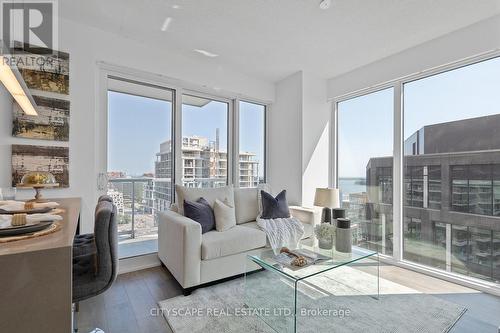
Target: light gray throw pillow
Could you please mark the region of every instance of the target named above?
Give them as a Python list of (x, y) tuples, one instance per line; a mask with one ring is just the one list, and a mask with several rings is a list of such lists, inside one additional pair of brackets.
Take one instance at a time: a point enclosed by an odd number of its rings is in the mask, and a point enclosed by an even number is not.
[(234, 190), (232, 186), (229, 186), (217, 188), (190, 188), (179, 185), (175, 185), (177, 197), (178, 209), (178, 213), (185, 216), (184, 212), (183, 205), (184, 200), (195, 201), (202, 197), (207, 201), (212, 209), (216, 198), (222, 201), (226, 200), (230, 205), (234, 207)]
[(216, 199), (213, 208), (215, 219), (216, 231), (222, 232), (230, 229), (236, 225), (235, 208), (229, 204), (227, 200), (223, 201)]

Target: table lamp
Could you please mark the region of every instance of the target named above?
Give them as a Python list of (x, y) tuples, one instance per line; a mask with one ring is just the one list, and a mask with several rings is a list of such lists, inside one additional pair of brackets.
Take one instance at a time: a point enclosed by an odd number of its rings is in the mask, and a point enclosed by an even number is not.
[(339, 193), (339, 189), (333, 188), (317, 188), (316, 190), (314, 204), (316, 206), (323, 207), (322, 217), (321, 222), (331, 223), (332, 219), (332, 214), (331, 209), (340, 207)]
[(41, 193), (41, 189), (46, 188), (58, 187), (60, 185), (56, 181), (54, 176), (50, 172), (40, 171), (33, 171), (31, 172), (27, 172), (22, 178), (20, 184), (16, 184), (18, 188), (31, 188), (35, 189), (36, 194), (34, 199), (29, 200), (28, 202), (34, 202), (38, 203), (42, 202), (46, 202), (48, 200), (42, 199)]

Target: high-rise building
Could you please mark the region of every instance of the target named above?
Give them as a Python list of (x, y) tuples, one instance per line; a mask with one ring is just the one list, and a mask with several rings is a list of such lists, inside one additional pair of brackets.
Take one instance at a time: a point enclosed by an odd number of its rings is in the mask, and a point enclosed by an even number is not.
[[(203, 187), (221, 187), (227, 185), (228, 171), (228, 159), (227, 152), (220, 149), (218, 130), (215, 141), (210, 141), (207, 137), (191, 136), (186, 136), (182, 138), (182, 185), (188, 187), (202, 188)], [(155, 209), (160, 211), (169, 207), (173, 197), (172, 188), (172, 145), (170, 139), (160, 145), (160, 151), (156, 154), (154, 186)], [(249, 152), (240, 152), (239, 157), (239, 187), (256, 187), (259, 183), (259, 161), (255, 159), (256, 154)]]
[[(500, 280), (500, 134), (500, 115), (495, 115), (426, 126), (416, 132), (405, 141), (404, 172), (404, 196), (403, 255), (405, 259), (445, 270), (479, 277), (496, 281)], [(367, 177), (368, 201), (372, 203), (365, 211), (371, 218), (364, 218), (369, 223), (378, 225), (365, 227), (366, 233), (363, 239), (376, 241), (384, 247), (391, 247), (392, 235), (391, 230), (383, 231), (392, 222), (392, 157), (370, 158), (367, 167)]]
[(160, 144), (160, 151), (156, 154), (155, 169), (153, 187), (151, 190), (151, 196), (154, 202), (153, 204), (154, 210), (161, 211), (169, 208), (172, 201), (171, 185), (172, 183), (172, 173), (173, 167), (171, 141), (170, 140)]
[(252, 187), (256, 187), (259, 183), (259, 161), (255, 160), (256, 154), (249, 152), (239, 152), (239, 184), (241, 188)]

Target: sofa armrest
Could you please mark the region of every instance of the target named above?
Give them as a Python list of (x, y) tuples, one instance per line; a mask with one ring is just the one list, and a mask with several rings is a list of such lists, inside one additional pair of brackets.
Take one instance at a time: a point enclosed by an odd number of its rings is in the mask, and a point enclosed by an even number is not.
[(161, 260), (184, 289), (200, 284), (201, 252), (201, 237), (202, 233), (200, 224), (184, 216), (172, 211), (168, 210), (159, 214), (159, 225), (158, 236), (159, 240), (158, 247), (158, 255)]
[(314, 226), (321, 223), (321, 215), (322, 211), (321, 208), (313, 207), (309, 208), (297, 206), (291, 206), (289, 207), (291, 215), (296, 218), (300, 221), (305, 224), (310, 224)]

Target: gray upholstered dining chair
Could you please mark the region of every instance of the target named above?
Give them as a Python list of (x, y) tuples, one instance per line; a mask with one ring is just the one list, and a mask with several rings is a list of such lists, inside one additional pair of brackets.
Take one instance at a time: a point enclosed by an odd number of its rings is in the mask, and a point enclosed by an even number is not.
[(78, 311), (78, 302), (95, 296), (107, 290), (116, 279), (118, 266), (118, 241), (116, 215), (117, 213), (116, 206), (112, 203), (112, 199), (107, 196), (101, 196), (95, 210), (95, 217), (94, 234), (77, 235), (74, 240), (73, 251), (73, 302), (75, 305), (75, 311)]
[[(86, 234), (76, 235), (74, 239), (73, 246), (73, 258), (80, 256), (82, 254), (87, 254), (93, 252), (91, 251), (96, 251), (94, 239), (94, 233), (89, 233), (91, 234)], [(103, 201), (107, 201), (108, 202), (113, 203), (113, 199), (107, 195), (101, 195), (98, 200), (98, 204), (96, 205), (95, 212), (95, 216), (99, 207), (99, 203)]]

